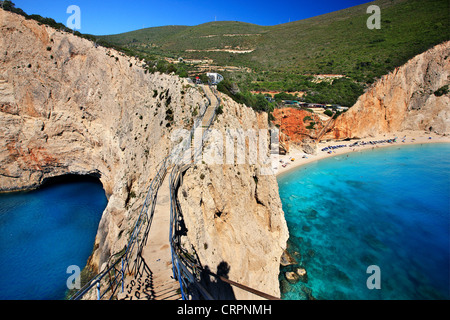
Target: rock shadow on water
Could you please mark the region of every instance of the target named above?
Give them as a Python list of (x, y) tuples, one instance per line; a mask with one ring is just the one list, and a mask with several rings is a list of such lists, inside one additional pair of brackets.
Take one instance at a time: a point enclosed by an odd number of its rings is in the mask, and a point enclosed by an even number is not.
[(307, 209), (299, 210), (299, 211), (306, 219), (313, 220), (317, 218), (319, 213), (318, 212), (318, 211), (313, 208), (309, 208)]
[(370, 185), (370, 184), (363, 180), (346, 180), (345, 183), (349, 188), (354, 189), (354, 191), (359, 192), (362, 190), (367, 190), (371, 188)]
[(363, 241), (368, 245), (375, 250), (380, 251), (384, 250), (388, 247), (386, 245), (375, 236), (372, 234), (365, 234), (363, 237)]
[(375, 255), (367, 252), (359, 256), (359, 261), (362, 265), (367, 266), (373, 265), (377, 265), (379, 264), (378, 259)]
[(328, 265), (326, 268), (331, 279), (334, 279), (335, 282), (339, 282), (342, 286), (348, 287), (352, 286), (352, 282), (349, 276), (337, 266), (332, 264), (333, 265)]

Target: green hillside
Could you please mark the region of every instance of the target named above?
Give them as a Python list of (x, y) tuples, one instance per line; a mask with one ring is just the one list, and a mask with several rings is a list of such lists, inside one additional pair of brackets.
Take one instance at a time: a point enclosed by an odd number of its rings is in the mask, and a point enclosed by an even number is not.
[(158, 27), (148, 28), (121, 34), (108, 36), (104, 37), (98, 37), (100, 38), (117, 45), (132, 45), (137, 43), (144, 44), (149, 44), (154, 43), (160, 45), (164, 43), (166, 39), (178, 34), (189, 27), (185, 26), (166, 26), (162, 27)]
[[(273, 26), (263, 26), (233, 21), (212, 22), (194, 26), (167, 26), (143, 29), (116, 35), (98, 36), (75, 33), (100, 45), (115, 48), (127, 54), (146, 60), (148, 72), (174, 72), (181, 76), (204, 75), (205, 70), (218, 71), (225, 76), (225, 81), (219, 86), (220, 90), (229, 94), (236, 100), (247, 104), (258, 110), (268, 110), (264, 98), (252, 95), (251, 91), (305, 92), (301, 100), (308, 102), (339, 104), (351, 107), (367, 86), (383, 75), (437, 44), (450, 40), (450, 0), (378, 0), (369, 3), (304, 20)], [(66, 29), (64, 25), (38, 15), (28, 15), (9, 0), (1, 1), (4, 9), (59, 29)], [(369, 30), (366, 25), (368, 17), (367, 9), (372, 3), (381, 7), (381, 29)], [(345, 77), (328, 81), (317, 81), (314, 75), (337, 74)], [(199, 64), (191, 59), (208, 60)], [(293, 96), (282, 95), (286, 98), (297, 98)]]
[[(270, 27), (266, 27), (240, 22), (212, 22), (192, 27), (182, 26), (171, 26), (145, 29), (118, 35), (101, 37), (103, 40), (130, 48), (145, 54), (163, 54), (176, 58), (211, 58), (219, 65), (246, 66), (257, 72), (267, 71), (306, 74), (330, 73), (337, 74), (344, 74), (365, 82), (384, 74), (434, 45), (449, 39), (450, 21), (448, 0), (380, 0), (336, 12), (308, 19)], [(365, 24), (369, 16), (365, 11), (370, 4), (380, 5), (382, 22), (380, 30), (368, 30)], [(226, 49), (235, 48), (254, 50), (250, 53), (209, 52), (203, 51), (193, 53), (189, 50)]]
[[(304, 91), (308, 93), (304, 99), (309, 102), (336, 103), (352, 105), (365, 87), (376, 79), (437, 44), (450, 39), (450, 5), (448, 0), (379, 0), (365, 4), (304, 20), (273, 26), (260, 26), (252, 24), (232, 21), (212, 22), (196, 26), (172, 26), (144, 29), (123, 34), (97, 37), (103, 41), (126, 48), (129, 54), (137, 55), (149, 61), (156, 61), (163, 57), (190, 59), (212, 59), (217, 66), (249, 67), (253, 72), (222, 72), (230, 82), (224, 84), (229, 87), (235, 82), (243, 92), (254, 90)], [(368, 30), (366, 23), (370, 15), (366, 13), (367, 7), (373, 3), (381, 8), (381, 29)], [(336, 86), (330, 83), (315, 84), (310, 75), (316, 74), (340, 74), (348, 77), (335, 82)], [(163, 71), (168, 68), (184, 76), (189, 72), (195, 71), (195, 66), (183, 64), (168, 67), (167, 63), (161, 62), (153, 67)], [(224, 51), (233, 49), (239, 52)], [(246, 50), (251, 52), (239, 53)]]

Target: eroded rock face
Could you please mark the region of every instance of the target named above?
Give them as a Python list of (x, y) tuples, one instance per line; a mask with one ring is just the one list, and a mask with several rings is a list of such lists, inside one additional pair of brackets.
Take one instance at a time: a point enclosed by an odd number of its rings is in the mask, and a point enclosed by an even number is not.
[(158, 74), (147, 74), (138, 61), (112, 50), (95, 46), (92, 42), (53, 29), (0, 9), (0, 192), (36, 188), (49, 178), (66, 174), (92, 174), (99, 176), (109, 200), (108, 205), (102, 217), (91, 262), (97, 269), (111, 254), (121, 250), (128, 240), (130, 231), (143, 202), (151, 180), (155, 175), (157, 165), (169, 152), (172, 146), (170, 135), (175, 128), (190, 128), (193, 121), (193, 111), (203, 109), (208, 102), (202, 92), (178, 77)]
[(445, 42), (415, 57), (403, 66), (383, 77), (372, 86), (366, 93), (362, 95), (354, 106), (337, 120), (334, 129), (328, 136), (335, 139), (350, 138), (363, 138), (385, 133), (400, 132), (405, 130), (426, 131), (442, 134), (450, 134), (450, 95), (435, 96), (434, 92), (450, 83), (450, 42)]
[[(222, 164), (197, 164), (186, 172), (178, 194), (188, 232), (186, 246), (189, 250), (192, 245), (203, 266), (216, 273), (223, 272), (223, 266), (230, 266), (225, 275), (230, 279), (274, 296), (280, 296), (278, 277), (280, 262), (288, 237), (288, 232), (278, 191), (278, 186), (275, 176), (262, 174), (260, 159), (254, 164), (228, 164), (225, 159)], [(230, 136), (230, 129), (240, 128), (246, 131), (251, 130), (268, 129), (267, 114), (257, 114), (252, 110), (225, 98), (223, 103), (224, 113), (218, 117), (214, 123), (213, 128), (225, 142)], [(208, 143), (204, 153), (211, 154), (213, 149), (216, 153), (222, 156), (220, 142), (216, 139)], [(234, 289), (234, 297), (238, 299), (255, 299), (256, 297), (244, 291)], [(236, 151), (242, 143), (250, 151), (249, 140), (237, 141)]]
[[(127, 242), (158, 165), (179, 142), (172, 134), (178, 129), (191, 129), (195, 116), (205, 110), (207, 100), (202, 90), (175, 76), (156, 74), (147, 74), (138, 61), (69, 34), (60, 32), (17, 15), (0, 10), (0, 191), (12, 191), (37, 187), (49, 178), (66, 174), (91, 174), (99, 176), (109, 200), (101, 220), (90, 262), (98, 270), (111, 255), (123, 249)], [(221, 262), (227, 262), (229, 269), (229, 278), (273, 295), (279, 295), (278, 273), (281, 255), (286, 246), (288, 234), (275, 177), (261, 175), (260, 163), (249, 165), (199, 165), (187, 172), (179, 195), (189, 232), (189, 240), (196, 248), (203, 264), (215, 272)], [(224, 112), (213, 126), (219, 130), (232, 129), (267, 128), (267, 115), (258, 115), (245, 106), (236, 104), (224, 96)], [(237, 298), (247, 297), (245, 293), (235, 292)]]

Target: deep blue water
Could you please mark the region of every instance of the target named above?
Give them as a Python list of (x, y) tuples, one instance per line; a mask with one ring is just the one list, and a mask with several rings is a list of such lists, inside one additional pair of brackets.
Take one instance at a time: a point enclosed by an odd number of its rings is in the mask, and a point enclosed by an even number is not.
[(88, 258), (92, 251), (100, 219), (107, 204), (107, 199), (100, 183), (89, 179), (72, 179), (68, 181), (46, 186), (34, 191), (5, 194), (0, 194), (0, 299), (7, 300), (55, 300), (64, 299), (67, 288), (66, 281), (73, 273), (67, 274), (67, 268), (72, 265), (76, 265), (82, 270), (85, 266)]
[[(281, 268), (280, 279), (283, 300), (311, 298), (332, 300), (353, 299), (393, 299), (419, 300), (432, 299), (450, 299), (450, 144), (430, 144), (415, 146), (390, 147), (338, 156), (306, 165), (291, 173), (278, 178), (280, 195), (290, 234), (288, 250), (308, 273), (308, 281), (289, 284), (285, 279), (285, 272), (291, 270), (293, 266)], [(368, 289), (366, 282), (373, 273), (366, 273), (369, 265), (379, 266), (381, 289)]]

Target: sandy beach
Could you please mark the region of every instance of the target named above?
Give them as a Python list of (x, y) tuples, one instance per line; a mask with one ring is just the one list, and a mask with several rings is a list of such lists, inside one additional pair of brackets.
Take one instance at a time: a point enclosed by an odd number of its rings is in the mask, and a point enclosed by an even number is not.
[[(450, 143), (450, 136), (444, 136), (421, 131), (402, 131), (402, 132), (387, 134), (361, 139), (353, 139), (349, 141), (338, 140), (334, 141), (323, 141), (318, 144), (318, 150), (316, 155), (306, 154), (297, 147), (291, 146), (291, 150), (288, 154), (279, 156), (279, 164), (275, 175), (278, 177), (309, 163), (331, 157), (354, 152), (360, 152), (364, 150), (393, 146), (398, 146), (415, 144), (434, 143)], [(321, 150), (328, 147), (334, 147), (344, 145), (345, 147), (330, 149), (323, 151)], [(381, 141), (392, 140), (396, 138), (396, 142), (379, 142)], [(349, 147), (352, 145), (357, 142), (359, 143), (355, 146)], [(376, 144), (372, 144), (369, 142), (377, 142)], [(287, 166), (283, 167), (286, 162)]]

